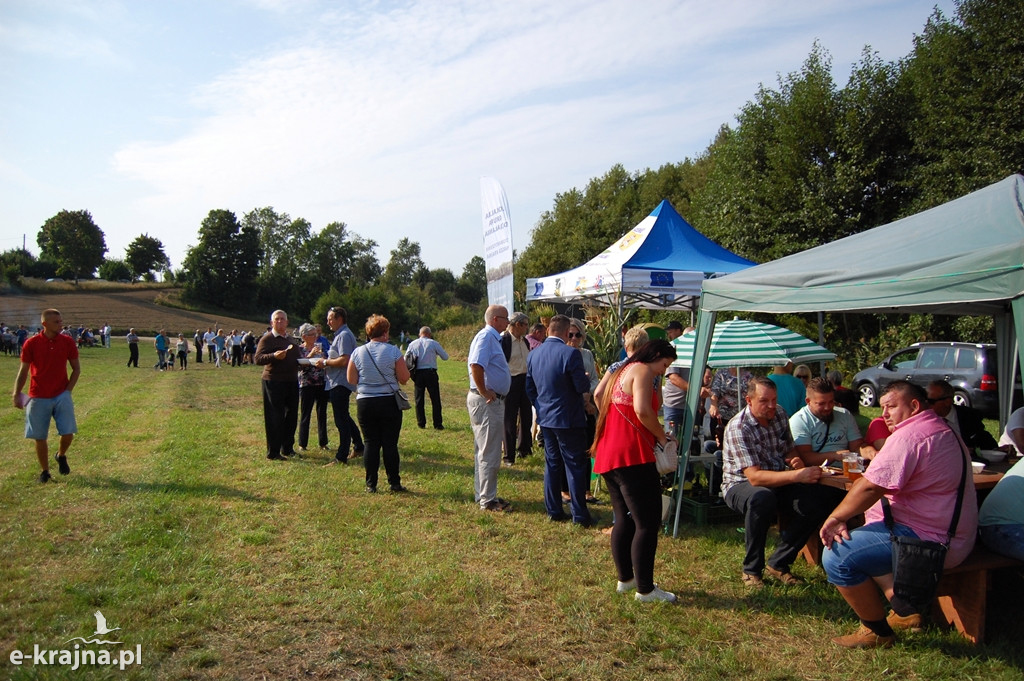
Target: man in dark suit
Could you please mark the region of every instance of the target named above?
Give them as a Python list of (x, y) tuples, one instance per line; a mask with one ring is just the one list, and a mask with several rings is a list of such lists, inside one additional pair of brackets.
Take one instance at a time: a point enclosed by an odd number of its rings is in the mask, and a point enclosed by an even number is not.
[(509, 366), (512, 382), (505, 401), (504, 422), (504, 465), (513, 466), (518, 454), (520, 458), (528, 456), (532, 453), (532, 407), (526, 392), (526, 362), (530, 347), (526, 337), (529, 327), (529, 318), (525, 313), (517, 312), (509, 318), (509, 326), (501, 336), (501, 346), (505, 359)]
[(586, 432), (585, 399), (589, 402), (590, 384), (585, 372), (581, 355), (578, 350), (567, 345), (570, 321), (566, 315), (556, 315), (550, 320), (545, 341), (527, 356), (526, 390), (537, 412), (537, 422), (542, 431), (546, 458), (544, 482), (545, 507), (550, 518), (557, 521), (570, 519), (562, 509), (560, 488), (563, 468), (570, 490), (573, 522), (586, 527), (594, 524), (586, 505), (586, 492), (589, 486), (589, 479), (585, 448)]
[(953, 404), (954, 390), (951, 384), (943, 380), (930, 382), (927, 388), (927, 400), (937, 414), (949, 423), (953, 430), (959, 434), (971, 452), (972, 457), (976, 458), (976, 449), (997, 449), (997, 443), (985, 428), (981, 416), (972, 408)]

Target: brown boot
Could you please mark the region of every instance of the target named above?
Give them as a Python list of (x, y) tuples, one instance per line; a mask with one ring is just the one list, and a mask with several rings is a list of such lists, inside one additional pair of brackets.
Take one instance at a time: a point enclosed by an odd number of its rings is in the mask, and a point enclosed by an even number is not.
[(890, 627), (895, 630), (909, 630), (913, 632), (919, 632), (923, 630), (922, 617), (918, 612), (907, 616), (900, 616), (895, 612), (891, 612), (886, 619)]
[(859, 648), (863, 649), (870, 648), (883, 647), (887, 648), (892, 646), (895, 641), (895, 636), (880, 636), (876, 634), (870, 629), (862, 624), (856, 632), (852, 634), (831, 639), (834, 643), (842, 647), (849, 648)]

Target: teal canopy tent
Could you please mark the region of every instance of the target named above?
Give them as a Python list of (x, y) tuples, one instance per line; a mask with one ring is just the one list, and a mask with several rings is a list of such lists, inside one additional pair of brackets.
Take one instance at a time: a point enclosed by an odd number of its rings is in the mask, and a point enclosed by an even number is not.
[[(996, 324), (1001, 420), (1003, 424), (1010, 409), (1019, 340), (1024, 334), (1024, 176), (1016, 175), (955, 200), (907, 218), (780, 259), (704, 282), (697, 325), (692, 375), (702, 375), (719, 310), (785, 313), (817, 312), (921, 313), (994, 316)], [(690, 391), (684, 432), (690, 432), (697, 403), (697, 391)], [(675, 529), (678, 533), (678, 507)]]

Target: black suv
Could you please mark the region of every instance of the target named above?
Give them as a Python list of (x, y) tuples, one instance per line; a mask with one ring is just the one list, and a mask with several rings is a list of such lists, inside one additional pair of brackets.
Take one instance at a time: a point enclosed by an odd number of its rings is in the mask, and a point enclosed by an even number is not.
[(859, 394), (860, 405), (867, 407), (876, 406), (881, 391), (891, 382), (902, 379), (923, 387), (934, 380), (946, 380), (955, 389), (954, 404), (972, 407), (988, 417), (996, 418), (998, 414), (996, 348), (995, 344), (977, 344), (954, 342), (926, 342), (914, 344), (891, 355), (878, 365), (859, 372), (853, 377), (852, 386)]

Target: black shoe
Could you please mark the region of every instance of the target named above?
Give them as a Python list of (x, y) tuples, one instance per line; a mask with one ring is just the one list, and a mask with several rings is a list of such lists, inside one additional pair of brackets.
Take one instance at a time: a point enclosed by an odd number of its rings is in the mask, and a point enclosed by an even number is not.
[(549, 520), (553, 522), (567, 522), (572, 518), (568, 514), (562, 513), (561, 514), (549, 515)]
[(486, 511), (495, 512), (511, 512), (511, 505), (510, 503), (500, 499), (494, 499), (482, 506), (481, 509)]
[(67, 459), (66, 455), (59, 455), (55, 457), (58, 464), (60, 475), (67, 475), (71, 472)]
[(287, 457), (293, 457), (298, 456), (297, 452), (293, 450), (291, 450), (286, 452), (282, 452), (282, 456)]
[(408, 493), (410, 491), (402, 485), (390, 486), (390, 492), (398, 494), (404, 493)]
[(443, 430), (445, 429), (443, 425), (437, 425), (433, 427), (436, 430)]
[(371, 486), (367, 485), (365, 489), (366, 492), (370, 494), (375, 494), (377, 493), (377, 489), (375, 486)]
[(426, 425), (424, 424), (417, 424), (417, 427), (420, 429), (425, 429), (426, 427)]
[(48, 470), (41, 471), (39, 478), (39, 483), (45, 483), (51, 480), (51, 476)]
[(360, 447), (358, 448), (354, 448), (351, 456), (354, 457), (362, 456), (364, 451), (364, 447)]
[(278, 460), (282, 461), (287, 460), (281, 454), (277, 453), (271, 453), (273, 454), (268, 454), (266, 458), (270, 460)]

